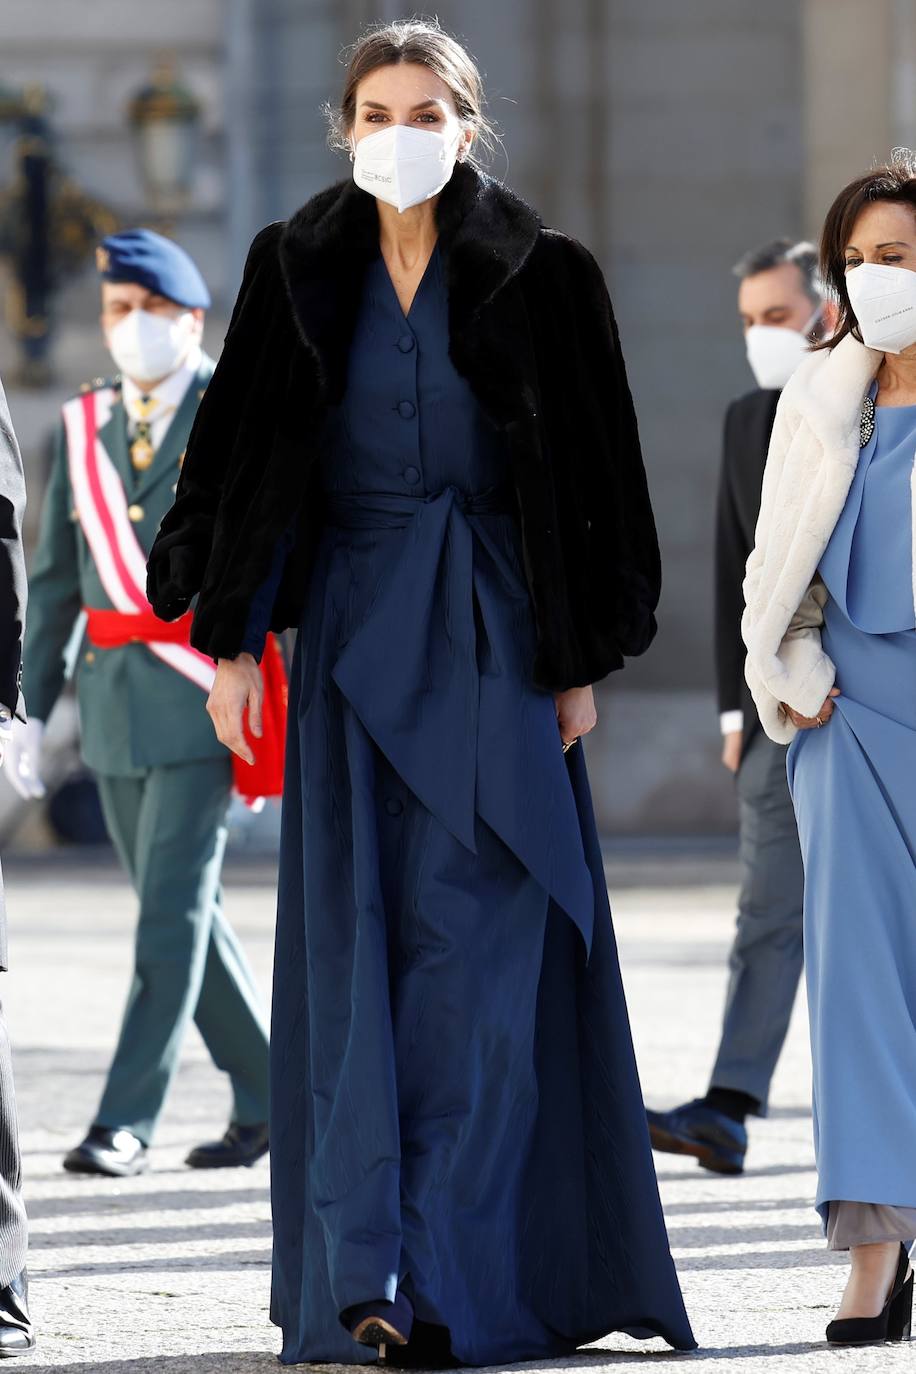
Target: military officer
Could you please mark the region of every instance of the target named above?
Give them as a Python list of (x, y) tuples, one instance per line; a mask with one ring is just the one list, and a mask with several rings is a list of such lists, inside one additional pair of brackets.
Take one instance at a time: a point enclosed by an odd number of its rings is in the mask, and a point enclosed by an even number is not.
[(222, 1139), (194, 1148), (186, 1162), (193, 1167), (248, 1165), (267, 1151), (268, 1042), (266, 1017), (242, 949), (222, 912), (220, 882), (232, 772), (229, 754), (216, 739), (205, 706), (214, 664), (189, 647), (187, 624), (167, 627), (154, 618), (145, 597), (145, 561), (164, 513), (169, 509), (196, 409), (215, 366), (200, 347), (209, 291), (195, 263), (177, 244), (145, 228), (109, 236), (98, 251), (104, 338), (121, 375), (113, 382), (96, 381), (65, 405), (31, 573), (29, 622), (24, 651), (30, 723), (16, 726), (4, 766), (22, 796), (41, 796), (41, 746), (44, 727), (65, 680), (64, 652), (81, 612), (87, 619), (76, 670), (83, 758), (97, 776), (107, 828), (139, 898), (135, 969), (119, 1040), (98, 1111), (88, 1135), (63, 1161), (68, 1171), (125, 1176), (142, 1172), (189, 1021), (194, 1018), (215, 1064), (229, 1075), (233, 1099), (230, 1125)]

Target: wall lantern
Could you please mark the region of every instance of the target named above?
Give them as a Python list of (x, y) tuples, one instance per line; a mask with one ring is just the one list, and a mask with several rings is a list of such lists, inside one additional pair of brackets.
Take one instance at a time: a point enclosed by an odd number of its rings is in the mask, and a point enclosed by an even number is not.
[(184, 211), (190, 201), (201, 122), (201, 106), (192, 93), (177, 80), (174, 63), (163, 59), (155, 69), (149, 83), (134, 95), (129, 107), (129, 118), (135, 134), (137, 154), (141, 176), (152, 211), (166, 222)]

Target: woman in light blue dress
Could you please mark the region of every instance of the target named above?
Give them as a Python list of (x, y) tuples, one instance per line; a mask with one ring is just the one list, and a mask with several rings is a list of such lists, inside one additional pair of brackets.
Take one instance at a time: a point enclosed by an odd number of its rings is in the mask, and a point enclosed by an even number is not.
[[(916, 1232), (916, 603), (914, 599), (914, 456), (916, 452), (916, 161), (910, 155), (851, 184), (829, 212), (822, 243), (822, 266), (840, 305), (840, 327), (826, 349), (803, 364), (781, 401), (770, 452), (761, 521), (746, 583), (750, 681), (767, 708), (767, 694), (780, 700), (785, 729), (797, 730), (788, 754), (788, 769), (805, 866), (805, 949), (814, 1076), (813, 1103), (818, 1179), (817, 1204), (831, 1249), (851, 1252), (852, 1270), (837, 1318), (827, 1328), (827, 1341), (842, 1345), (909, 1339), (913, 1290), (908, 1251)], [(783, 634), (777, 653), (768, 657), (768, 635)], [(812, 582), (800, 603), (795, 595), (801, 579)]]
[(916, 620), (912, 585), (911, 482), (916, 441), (916, 405), (866, 407), (865, 442), (847, 502), (819, 566), (827, 593), (821, 642), (837, 668), (840, 693), (828, 729), (801, 731), (790, 748), (788, 766), (805, 860), (807, 902), (805, 937), (814, 1057), (814, 1119), (818, 1158), (818, 1204), (835, 1250), (869, 1241), (908, 1240), (916, 1235), (916, 1182), (912, 1149), (916, 1139), (916, 1002), (916, 867)]

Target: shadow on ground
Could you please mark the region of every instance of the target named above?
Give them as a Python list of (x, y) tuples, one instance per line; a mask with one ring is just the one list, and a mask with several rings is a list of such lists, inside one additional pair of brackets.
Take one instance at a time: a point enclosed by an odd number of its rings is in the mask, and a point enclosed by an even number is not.
[(29, 1361), (22, 1366), (32, 1374), (97, 1374), (160, 1374), (225, 1374), (254, 1374), (258, 1371), (276, 1371), (281, 1368), (275, 1354), (268, 1352), (210, 1352), (201, 1354), (157, 1355), (135, 1358), (73, 1363), (33, 1363)]

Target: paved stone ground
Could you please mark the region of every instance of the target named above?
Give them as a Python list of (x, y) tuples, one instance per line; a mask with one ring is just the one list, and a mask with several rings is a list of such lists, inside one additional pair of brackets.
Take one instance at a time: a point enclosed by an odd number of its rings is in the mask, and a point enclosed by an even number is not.
[[(14, 971), (0, 985), (14, 1036), (32, 1237), (33, 1304), (42, 1347), (19, 1363), (32, 1371), (98, 1371), (103, 1374), (249, 1374), (276, 1369), (277, 1337), (266, 1316), (269, 1280), (268, 1166), (203, 1177), (181, 1167), (186, 1149), (224, 1126), (229, 1099), (197, 1040), (190, 1044), (148, 1176), (120, 1183), (65, 1176), (59, 1160), (92, 1117), (127, 983), (133, 910), (129, 892), (113, 867), (44, 859), (10, 865), (6, 880), (14, 931)], [(776, 1082), (772, 1117), (755, 1126), (749, 1173), (735, 1181), (711, 1176), (686, 1159), (660, 1157), (659, 1174), (674, 1250), (701, 1351), (690, 1357), (672, 1355), (663, 1345), (611, 1337), (556, 1367), (587, 1370), (672, 1367), (763, 1372), (901, 1369), (914, 1358), (907, 1346), (832, 1352), (821, 1341), (843, 1285), (843, 1265), (825, 1252), (810, 1204), (814, 1187), (809, 1115), (806, 1028), (800, 1006)], [(645, 855), (610, 861), (615, 914), (645, 1093), (652, 1103), (666, 1105), (703, 1090), (712, 1055), (724, 988), (723, 960), (732, 920), (733, 869), (717, 859), (685, 855), (664, 861)], [(233, 870), (227, 906), (267, 987), (273, 900), (270, 868)]]

